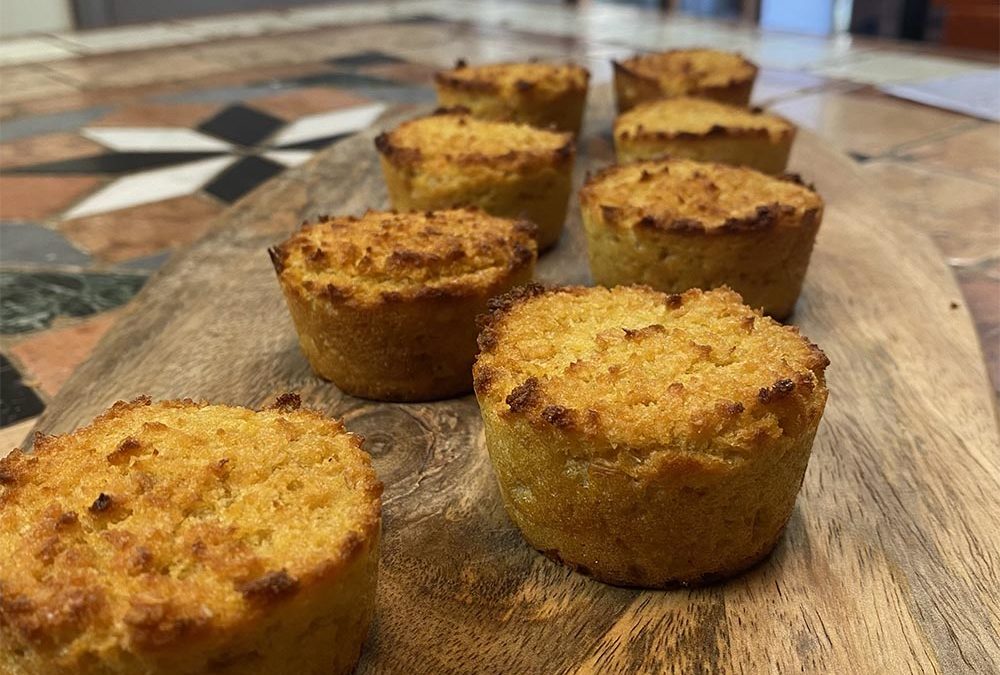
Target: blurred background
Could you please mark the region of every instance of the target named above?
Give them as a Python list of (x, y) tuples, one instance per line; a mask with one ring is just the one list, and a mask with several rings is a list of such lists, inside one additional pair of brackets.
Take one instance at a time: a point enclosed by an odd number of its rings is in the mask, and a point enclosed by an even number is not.
[[(1000, 45), (1000, 0), (606, 0), (615, 3), (683, 12), (698, 16), (753, 21), (765, 28), (823, 35), (848, 31), (852, 34), (923, 41), (973, 49), (996, 50)], [(313, 0), (176, 0), (170, 2), (151, 2), (147, 0), (4, 0), (0, 5), (0, 36), (13, 36), (35, 31), (58, 31), (116, 26), (144, 22), (196, 17), (259, 9), (271, 9), (318, 4)], [(593, 4), (594, 0), (570, 0), (567, 4)], [(540, 4), (554, 4), (564, 0), (535, 0)]]

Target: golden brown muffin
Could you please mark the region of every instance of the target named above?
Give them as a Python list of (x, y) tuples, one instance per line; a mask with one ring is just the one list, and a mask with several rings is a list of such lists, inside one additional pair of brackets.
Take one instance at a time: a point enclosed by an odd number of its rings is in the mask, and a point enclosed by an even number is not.
[(537, 255), (533, 224), (498, 218), (473, 209), (420, 213), (368, 212), (364, 216), (328, 218), (304, 228), (270, 252), (303, 350), (314, 371), (351, 395), (380, 400), (413, 401), (445, 398), (468, 392), (472, 387), (471, 368), (476, 350), (476, 317), (486, 309), (488, 299), (531, 279)]
[(529, 285), (495, 301), (480, 336), (481, 352), (474, 367), (476, 391), (485, 424), (486, 442), (507, 511), (530, 544), (548, 556), (607, 583), (647, 587), (703, 583), (736, 574), (764, 558), (775, 546), (792, 511), (827, 396), (824, 374), (828, 361), (821, 351), (790, 327), (785, 327), (743, 305), (739, 295), (727, 289), (668, 295), (643, 287), (545, 289)]
[(65, 436), (36, 436), (34, 453), (15, 452), (0, 461), (0, 670), (11, 675), (195, 674), (348, 673), (357, 661), (374, 611), (380, 531), (380, 484), (358, 437), (316, 411), (300, 410), (298, 396), (287, 394), (263, 411), (182, 400), (152, 403), (148, 397), (117, 403), (89, 425)]
[(725, 284), (739, 292), (750, 305), (780, 319), (791, 315), (803, 283), (824, 206), (818, 194), (795, 176), (772, 177), (750, 169), (676, 159), (616, 165), (594, 175), (581, 190), (581, 211), (588, 242), (588, 253), (593, 280), (605, 286), (639, 283), (667, 292), (679, 292), (692, 288), (710, 289)]
[(518, 122), (542, 128), (550, 127), (577, 135), (581, 129), (590, 72), (576, 64), (504, 63), (470, 66), (460, 60), (454, 69), (438, 72), (435, 77), (439, 105), (447, 107), (461, 106), (469, 110), (472, 115), (483, 119)]
[(620, 115), (614, 123), (614, 142), (618, 163), (657, 158), (667, 156), (745, 166), (767, 173), (776, 174), (785, 170), (795, 133), (795, 125), (776, 115), (704, 99), (680, 97), (643, 103)]
[(706, 98), (736, 105), (748, 105), (758, 68), (739, 54), (708, 49), (678, 49), (663, 52), (637, 55), (621, 62), (613, 61), (614, 81), (618, 112), (625, 112), (640, 103), (657, 99), (684, 96)]
[(476, 206), (495, 216), (526, 219), (538, 225), (538, 248), (543, 251), (558, 241), (565, 220), (571, 185), (574, 150), (571, 134), (538, 129), (526, 125), (477, 119), (462, 111), (446, 110), (405, 122), (391, 132), (380, 134), (375, 143), (381, 155), (381, 164), (393, 208), (403, 211), (418, 211), (469, 206)]

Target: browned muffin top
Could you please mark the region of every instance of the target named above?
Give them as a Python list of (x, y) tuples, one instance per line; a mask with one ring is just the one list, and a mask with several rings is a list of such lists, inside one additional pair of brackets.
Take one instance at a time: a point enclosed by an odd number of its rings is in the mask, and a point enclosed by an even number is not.
[(0, 624), (34, 647), (68, 657), (84, 649), (155, 650), (213, 635), (251, 619), (341, 570), (378, 531), (381, 486), (358, 437), (316, 411), (300, 410), (297, 395), (284, 395), (271, 408), (260, 411), (183, 400), (152, 403), (147, 397), (118, 403), (91, 424), (65, 436), (36, 436), (34, 453), (14, 452), (0, 463)]
[[(700, 233), (719, 234), (759, 229), (773, 226), (779, 222), (796, 223), (805, 218), (816, 217), (824, 205), (819, 195), (792, 175), (775, 177), (747, 168), (682, 159), (664, 159), (611, 166), (591, 177), (580, 192), (585, 208), (599, 208), (605, 223), (625, 228), (640, 227), (680, 233)], [(782, 218), (783, 215), (797, 215), (799, 218)]]
[(620, 447), (652, 449), (670, 439), (690, 439), (692, 452), (721, 454), (754, 446), (757, 440), (793, 432), (822, 411), (826, 396), (824, 372), (828, 362), (823, 353), (791, 327), (783, 326), (743, 304), (739, 295), (726, 288), (669, 295), (644, 287), (587, 288), (571, 287), (548, 289), (529, 285), (496, 300), (480, 336), (480, 353), (474, 369), (477, 396), (489, 401), (506, 415), (519, 416), (532, 424), (605, 438), (612, 449)]
[(390, 301), (415, 297), (464, 295), (481, 292), (509, 278), (512, 270), (532, 263), (537, 256), (534, 224), (489, 215), (477, 209), (456, 209), (422, 213), (368, 212), (359, 218), (347, 217), (326, 218), (308, 225), (272, 251), (272, 259), (284, 285), (325, 296), (334, 301), (369, 302)]
[(500, 63), (470, 66), (461, 62), (453, 69), (438, 72), (434, 77), (438, 85), (460, 90), (486, 92), (507, 97), (532, 96), (542, 98), (552, 98), (563, 94), (568, 91), (578, 91), (586, 88), (589, 78), (588, 70), (574, 64), (551, 64), (534, 62)]
[(422, 163), (429, 170), (433, 170), (435, 165), (475, 164), (499, 167), (511, 165), (562, 162), (573, 160), (572, 134), (539, 129), (528, 125), (511, 122), (486, 120), (474, 118), (461, 109), (439, 111), (432, 115), (407, 121), (376, 139), (376, 147), (387, 160), (396, 164)]
[(754, 79), (758, 68), (739, 54), (708, 49), (680, 49), (662, 52), (636, 55), (615, 65), (638, 76), (657, 82), (666, 95), (680, 95), (697, 92), (701, 90), (724, 87)]
[(779, 116), (758, 110), (753, 110), (705, 99), (686, 97), (678, 97), (642, 103), (617, 117), (614, 126), (615, 140), (650, 139), (700, 138), (716, 135), (738, 136), (762, 134), (775, 142), (788, 137), (794, 133), (795, 126)]

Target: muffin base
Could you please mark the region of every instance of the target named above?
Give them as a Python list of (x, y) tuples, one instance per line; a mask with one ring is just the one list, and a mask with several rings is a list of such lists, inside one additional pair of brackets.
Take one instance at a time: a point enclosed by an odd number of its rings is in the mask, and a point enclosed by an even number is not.
[(749, 167), (770, 174), (778, 174), (785, 171), (793, 142), (793, 136), (789, 135), (776, 141), (772, 140), (765, 134), (740, 135), (735, 133), (715, 137), (658, 139), (650, 138), (629, 139), (623, 142), (615, 138), (616, 155), (618, 163), (661, 158), (665, 156), (677, 157)]
[(380, 161), (392, 208), (401, 211), (425, 211), (460, 207), (477, 206), (493, 216), (528, 219), (538, 227), (537, 239), (540, 252), (558, 243), (566, 217), (571, 189), (572, 162), (568, 162), (555, 166), (546, 166), (518, 172), (500, 173), (488, 166), (470, 166), (460, 175), (449, 181), (440, 180), (440, 176), (428, 176), (411, 168), (398, 167), (382, 155)]
[(805, 472), (818, 423), (782, 441), (771, 443), (752, 455), (732, 460), (688, 454), (667, 447), (658, 449), (659, 456), (630, 474), (591, 458), (611, 457), (628, 449), (611, 449), (595, 439), (537, 427), (525, 421), (501, 419), (493, 409), (483, 409), (488, 447), (506, 511), (528, 542), (546, 555), (600, 581), (616, 585), (655, 588), (708, 583), (732, 576), (758, 563), (774, 549), (791, 514)]
[(533, 266), (516, 269), (508, 282), (479, 294), (457, 297), (427, 297), (383, 302), (373, 305), (355, 305), (322, 297), (310, 297), (283, 287), (287, 303), (299, 337), (299, 343), (314, 372), (350, 395), (369, 399), (391, 401), (423, 401), (449, 398), (468, 393), (472, 388), (472, 366), (476, 352), (477, 316), (486, 311), (488, 298), (531, 280)]
[(473, 116), (478, 118), (501, 121), (512, 121), (542, 128), (552, 128), (578, 135), (582, 126), (587, 90), (567, 92), (558, 97), (546, 99), (524, 99), (509, 100), (494, 93), (454, 89), (437, 83), (437, 96), (440, 106), (445, 108), (462, 107), (468, 109)]
[(588, 255), (592, 277), (597, 284), (609, 287), (630, 284), (643, 284), (668, 293), (678, 293), (692, 288), (711, 289), (726, 284), (741, 294), (745, 303), (779, 319), (784, 319), (792, 314), (803, 284), (821, 218), (821, 212), (796, 225), (779, 224), (761, 231), (710, 234), (703, 232), (682, 233), (635, 228), (623, 228), (605, 224), (599, 215), (584, 207), (582, 214), (588, 242)]

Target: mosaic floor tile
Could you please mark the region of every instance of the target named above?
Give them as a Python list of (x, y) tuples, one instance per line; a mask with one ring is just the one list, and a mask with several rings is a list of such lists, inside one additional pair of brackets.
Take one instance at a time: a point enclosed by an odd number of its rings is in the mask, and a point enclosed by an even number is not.
[(110, 149), (120, 152), (186, 151), (203, 152), (228, 151), (232, 149), (232, 145), (219, 139), (208, 136), (191, 129), (175, 127), (149, 127), (109, 127), (85, 128), (80, 131), (82, 135)]
[(118, 262), (142, 258), (169, 248), (174, 248), (197, 240), (212, 226), (215, 217), (224, 207), (205, 195), (192, 194), (185, 196), (60, 222), (60, 229), (70, 241), (103, 261)]
[(157, 49), (126, 54), (110, 54), (65, 61), (53, 62), (45, 66), (76, 87), (85, 91), (141, 86), (189, 81), (194, 79), (227, 72), (232, 69), (228, 65), (199, 57), (192, 47), (169, 49)]
[(4, 356), (0, 354), (0, 426), (6, 426), (27, 418), (35, 417), (44, 410), (44, 404), (35, 392), (22, 381), (21, 375), (14, 365)]
[(370, 100), (353, 92), (325, 87), (305, 87), (250, 100), (250, 104), (256, 109), (283, 119), (291, 121), (304, 116), (346, 107), (356, 106), (371, 102)]
[(118, 175), (131, 174), (141, 171), (173, 166), (219, 156), (220, 152), (177, 152), (165, 151), (163, 152), (114, 152), (19, 167), (11, 170), (9, 174), (89, 174)]
[(57, 231), (33, 224), (21, 223), (0, 223), (0, 263), (32, 263), (76, 266), (89, 264), (91, 261), (88, 255), (73, 246)]
[(131, 174), (116, 180), (78, 203), (63, 215), (67, 220), (165, 200), (190, 194), (196, 191), (234, 162), (236, 158), (232, 156), (222, 156)]
[(102, 182), (101, 178), (93, 176), (20, 176), (4, 173), (0, 178), (0, 219), (38, 221), (54, 216), (71, 204), (94, 190)]
[(54, 34), (61, 42), (80, 52), (94, 54), (113, 52), (119, 52), (197, 42), (200, 38), (182, 27), (161, 23), (146, 23), (141, 25), (59, 33)]
[(281, 173), (285, 167), (281, 164), (262, 157), (250, 156), (241, 159), (221, 173), (204, 187), (204, 191), (228, 203), (233, 203), (265, 181)]
[(0, 79), (3, 83), (3, 98), (5, 103), (11, 103), (46, 97), (55, 97), (77, 91), (74, 86), (59, 78), (44, 66), (37, 65), (0, 66)]
[(316, 138), (283, 146), (280, 152), (289, 151), (313, 151), (323, 149), (350, 136), (352, 134), (338, 134), (338, 135)]
[(146, 281), (147, 276), (134, 274), (39, 272), (23, 272), (0, 270), (0, 334), (18, 334), (47, 328), (58, 316), (79, 317), (89, 316), (121, 305), (130, 300)]
[(330, 64), (340, 68), (359, 68), (365, 66), (381, 65), (395, 63), (403, 63), (404, 60), (386, 53), (374, 50), (370, 50), (333, 58), (326, 60)]
[(846, 79), (856, 82), (875, 84), (921, 80), (929, 78), (961, 74), (984, 68), (968, 61), (934, 56), (880, 52), (868, 52), (851, 54), (838, 61), (815, 69), (817, 73), (831, 77)]
[[(293, 167), (304, 163), (313, 157), (315, 153), (309, 150), (303, 149), (304, 150), (293, 149), (291, 150), (277, 150), (264, 152), (261, 156), (278, 163), (286, 167)], [(331, 140), (326, 144), (328, 145), (335, 141)], [(329, 139), (320, 139), (325, 141)]]
[(148, 271), (150, 272), (158, 270), (173, 254), (173, 250), (166, 250), (154, 254), (124, 261), (115, 265), (115, 269), (143, 271)]
[(358, 73), (396, 82), (402, 82), (424, 86), (432, 86), (434, 74), (438, 69), (424, 64), (404, 62), (367, 66), (359, 69)]
[(180, 28), (186, 32), (197, 36), (201, 39), (215, 39), (231, 37), (243, 37), (256, 36), (268, 33), (298, 31), (303, 30), (303, 25), (289, 20), (277, 12), (256, 12), (251, 14), (237, 15), (230, 14), (222, 16), (187, 19), (173, 22)]
[(380, 102), (366, 105), (325, 112), (303, 117), (284, 127), (270, 142), (275, 146), (288, 146), (318, 138), (334, 136), (351, 133), (367, 128), (384, 112), (386, 106)]
[(198, 126), (198, 130), (238, 145), (247, 146), (253, 146), (267, 138), (284, 124), (283, 120), (250, 107), (242, 105), (234, 105), (226, 108), (211, 118)]
[(89, 127), (194, 127), (201, 122), (210, 118), (220, 110), (221, 105), (209, 103), (184, 103), (170, 104), (144, 103), (122, 107), (89, 123)]
[(54, 396), (77, 367), (87, 359), (98, 342), (117, 319), (118, 313), (114, 311), (107, 311), (64, 328), (53, 328), (28, 337), (12, 346), (9, 351), (21, 366), (23, 380), (50, 398)]
[(16, 39), (5, 39), (0, 45), (0, 65), (8, 65), (21, 63), (38, 62), (69, 58), (74, 56), (75, 52), (65, 47), (57, 45), (51, 40), (41, 37), (27, 37)]
[[(24, 138), (53, 132), (74, 131), (105, 114), (110, 110), (110, 106), (96, 106), (86, 108), (43, 114), (34, 113), (13, 119), (5, 120), (0, 125), (0, 142), (9, 142)], [(4, 93), (13, 85), (8, 85), (0, 71), (0, 81), (4, 82)]]
[(74, 133), (49, 133), (0, 144), (0, 171), (5, 171), (15, 167), (86, 156), (100, 151), (101, 146)]

